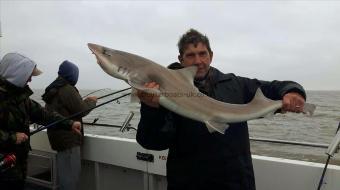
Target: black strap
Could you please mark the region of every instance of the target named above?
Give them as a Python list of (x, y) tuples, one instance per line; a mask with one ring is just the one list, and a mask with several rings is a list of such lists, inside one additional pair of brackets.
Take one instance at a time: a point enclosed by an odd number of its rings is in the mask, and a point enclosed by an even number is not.
[(8, 100), (6, 94), (0, 91), (0, 127), (2, 128), (6, 128), (7, 126), (9, 112), (8, 111)]

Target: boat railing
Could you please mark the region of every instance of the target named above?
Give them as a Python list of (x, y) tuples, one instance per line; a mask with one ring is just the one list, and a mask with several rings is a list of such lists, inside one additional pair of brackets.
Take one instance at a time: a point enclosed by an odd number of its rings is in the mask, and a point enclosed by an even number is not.
[(120, 129), (121, 132), (123, 132), (127, 129), (131, 128), (130, 122), (134, 115), (134, 112), (130, 111), (129, 115), (127, 116)]
[(105, 124), (103, 123), (96, 123), (97, 120), (98, 122), (98, 118), (97, 118), (92, 122), (83, 122), (83, 124), (95, 126), (110, 127), (119, 128), (119, 131), (123, 133), (123, 132), (128, 131), (131, 129), (135, 130), (137, 129), (133, 127), (132, 128), (130, 123), (134, 115), (134, 112), (130, 111), (130, 113), (128, 115), (125, 119), (122, 125)]
[(312, 147), (324, 148), (328, 148), (329, 144), (318, 143), (306, 142), (300, 141), (296, 141), (282, 140), (276, 139), (264, 138), (250, 137), (251, 142), (252, 141), (263, 142), (276, 143), (280, 144), (295, 145), (305, 146)]
[[(292, 145), (305, 146), (310, 147), (325, 148), (329, 148), (329, 144), (321, 143), (317, 143), (301, 141), (294, 141), (288, 140), (274, 139), (268, 138), (254, 137), (250, 137), (250, 140), (256, 142), (276, 143), (279, 144)], [(89, 125), (95, 126), (110, 127), (119, 128), (119, 131), (123, 133), (123, 132), (128, 131), (131, 129), (135, 130), (137, 129), (133, 127), (132, 128), (130, 123), (134, 115), (134, 112), (130, 111), (130, 112), (125, 119), (122, 125), (107, 124), (101, 123), (97, 123), (95, 122), (99, 119), (96, 119), (92, 122), (83, 122), (84, 124)], [(339, 145), (336, 149), (336, 151), (337, 153), (339, 149)], [(35, 129), (37, 126), (33, 125)]]

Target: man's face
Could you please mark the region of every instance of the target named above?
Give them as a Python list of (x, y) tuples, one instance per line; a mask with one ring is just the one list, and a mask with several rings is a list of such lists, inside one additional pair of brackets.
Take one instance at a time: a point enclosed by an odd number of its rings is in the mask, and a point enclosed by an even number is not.
[(184, 51), (183, 54), (178, 56), (179, 60), (184, 67), (195, 65), (198, 67), (197, 72), (195, 76), (196, 79), (200, 79), (202, 78), (208, 73), (210, 65), (212, 60), (213, 55), (212, 51), (210, 54), (207, 48), (204, 44), (200, 42), (196, 46), (193, 44), (189, 44)]

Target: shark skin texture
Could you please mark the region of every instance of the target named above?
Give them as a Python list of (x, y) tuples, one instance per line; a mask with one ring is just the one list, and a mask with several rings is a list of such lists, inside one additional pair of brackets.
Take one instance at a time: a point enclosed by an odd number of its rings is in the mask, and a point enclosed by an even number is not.
[[(123, 80), (128, 83), (131, 87), (152, 94), (160, 95), (159, 104), (171, 111), (188, 118), (205, 123), (210, 132), (218, 131), (219, 133), (224, 134), (226, 129), (229, 127), (228, 123), (236, 123), (266, 117), (273, 115), (276, 111), (282, 107), (282, 100), (272, 100), (265, 97), (260, 89), (258, 89), (252, 101), (247, 104), (232, 104), (221, 102), (209, 97), (202, 93), (194, 86), (193, 81), (197, 70), (196, 66), (192, 66), (176, 70), (171, 70), (143, 57), (130, 53), (112, 49), (95, 44), (89, 43), (88, 47), (96, 56), (97, 62), (106, 73), (115, 78)], [(306, 103), (305, 106), (305, 113), (309, 112), (311, 116), (315, 109), (315, 105)], [(159, 89), (145, 88), (144, 84), (149, 82), (155, 82), (159, 84)]]

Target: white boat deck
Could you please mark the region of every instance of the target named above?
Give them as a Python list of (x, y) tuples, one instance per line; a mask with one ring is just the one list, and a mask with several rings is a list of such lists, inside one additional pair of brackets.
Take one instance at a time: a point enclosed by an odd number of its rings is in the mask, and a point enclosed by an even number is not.
[[(81, 189), (101, 190), (112, 189), (161, 190), (166, 189), (166, 179), (165, 175), (166, 171), (165, 165), (167, 156), (167, 151), (152, 151), (144, 149), (133, 139), (86, 134), (82, 154), (83, 161), (82, 166)], [(263, 156), (253, 155), (253, 159), (257, 189), (260, 190), (312, 190), (317, 189), (318, 183), (323, 170), (324, 164)], [(50, 147), (46, 134), (47, 133), (43, 131), (32, 136), (31, 142), (33, 150), (30, 157), (36, 157), (45, 158), (50, 165), (54, 165), (54, 160), (55, 153)], [(31, 163), (30, 170), (31, 176), (37, 176), (39, 171), (47, 170), (51, 176), (48, 181), (30, 177), (29, 181), (42, 185), (51, 189), (57, 189), (57, 181), (55, 181), (55, 168), (47, 169), (48, 165), (44, 167), (44, 162), (40, 161), (35, 165)], [(325, 178), (322, 190), (335, 190), (340, 188), (340, 166), (329, 165)], [(153, 161), (150, 162), (137, 159), (137, 154), (140, 155), (145, 153), (153, 156)]]

